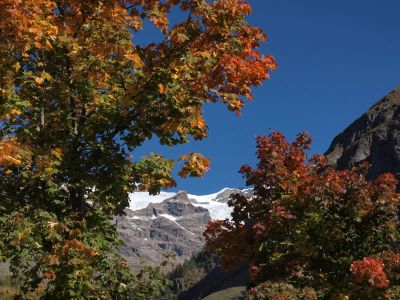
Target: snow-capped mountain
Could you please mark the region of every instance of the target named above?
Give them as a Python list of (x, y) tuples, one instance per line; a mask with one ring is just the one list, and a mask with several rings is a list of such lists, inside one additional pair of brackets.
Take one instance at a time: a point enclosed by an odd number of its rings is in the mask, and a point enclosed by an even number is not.
[(146, 192), (135, 192), (130, 195), (130, 205), (125, 216), (116, 218), (118, 230), (126, 245), (120, 249), (120, 253), (135, 267), (144, 261), (156, 264), (162, 261), (164, 252), (174, 252), (177, 262), (181, 262), (200, 251), (204, 244), (203, 231), (210, 220), (230, 219), (232, 210), (227, 203), (231, 194), (238, 193), (251, 194), (249, 190), (243, 191), (236, 189), (225, 188), (218, 192), (208, 195), (194, 195), (183, 192), (162, 192), (154, 197)]
[[(240, 192), (236, 189), (225, 188), (217, 192), (212, 194), (206, 195), (197, 195), (187, 194), (188, 199), (194, 206), (198, 207), (202, 207), (208, 210), (210, 214), (211, 220), (216, 220), (229, 219), (231, 216), (232, 208), (228, 207), (227, 201), (230, 195), (230, 194)], [(133, 211), (137, 211), (146, 208), (150, 204), (157, 204), (173, 198), (181, 192), (173, 193), (175, 192), (162, 192), (159, 194), (154, 196), (146, 192), (136, 192), (131, 194), (130, 195), (130, 204), (129, 208)]]

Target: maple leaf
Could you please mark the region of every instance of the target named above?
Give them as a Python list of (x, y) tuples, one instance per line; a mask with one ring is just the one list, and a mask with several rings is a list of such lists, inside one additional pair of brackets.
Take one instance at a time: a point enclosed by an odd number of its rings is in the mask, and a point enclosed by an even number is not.
[(35, 76), (34, 79), (35, 82), (39, 85), (40, 85), (44, 82), (44, 78)]
[(192, 177), (202, 177), (208, 171), (210, 167), (210, 163), (209, 159), (198, 153), (188, 153), (190, 154), (182, 155), (180, 156), (180, 160), (184, 162), (184, 166), (183, 167), (179, 173), (179, 176), (184, 177), (184, 178), (189, 176)]
[(167, 89), (165, 85), (160, 83), (159, 86), (159, 90), (160, 94), (165, 94), (167, 90)]
[(35, 41), (34, 44), (36, 48), (41, 49), (43, 48), (42, 44), (39, 42)]

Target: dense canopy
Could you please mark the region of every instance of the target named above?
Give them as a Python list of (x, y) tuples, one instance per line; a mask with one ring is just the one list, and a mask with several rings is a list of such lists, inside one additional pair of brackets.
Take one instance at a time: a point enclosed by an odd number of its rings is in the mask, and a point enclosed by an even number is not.
[[(121, 277), (125, 271), (117, 268), (107, 253), (113, 250), (116, 229), (110, 224), (110, 218), (128, 206), (128, 194), (138, 188), (154, 192), (176, 185), (171, 173), (175, 162), (154, 153), (142, 158), (135, 157), (135, 149), (151, 137), (157, 137), (161, 143), (171, 146), (207, 136), (207, 127), (202, 115), (202, 105), (207, 102), (223, 101), (233, 112), (240, 113), (245, 98), (251, 99), (251, 86), (259, 86), (276, 66), (272, 56), (264, 56), (256, 49), (266, 37), (261, 30), (248, 24), (244, 18), (252, 11), (249, 4), (241, 0), (128, 0), (0, 0), (0, 146), (2, 150), (0, 161), (0, 210), (0, 258), (11, 259), (13, 275), (25, 278), (21, 284), (25, 294), (38, 293), (47, 297), (113, 297), (133, 290)], [(180, 176), (202, 176), (209, 166), (209, 160), (196, 153), (182, 154), (183, 167)], [(148, 20), (161, 30), (162, 38), (146, 45), (137, 45), (135, 37)], [(170, 19), (170, 13), (181, 15), (184, 21), (173, 23)]]
[(397, 181), (393, 174), (382, 174), (376, 181), (370, 182), (366, 180), (367, 166), (362, 164), (351, 170), (336, 170), (326, 166), (326, 159), (319, 155), (309, 158), (306, 153), (310, 148), (311, 140), (308, 134), (300, 134), (291, 144), (277, 131), (266, 137), (261, 135), (257, 140), (257, 153), (258, 163), (255, 169), (245, 164), (240, 171), (246, 179), (246, 184), (254, 189), (254, 195), (249, 199), (239, 194), (231, 198), (230, 204), (233, 208), (232, 220), (214, 221), (208, 226), (205, 235), (209, 249), (222, 257), (222, 265), (226, 268), (232, 268), (239, 259), (250, 262), (250, 273), (252, 280), (250, 294), (254, 299), (398, 299), (400, 288), (399, 274), (400, 268), (400, 226), (399, 215), (400, 195), (396, 190)]

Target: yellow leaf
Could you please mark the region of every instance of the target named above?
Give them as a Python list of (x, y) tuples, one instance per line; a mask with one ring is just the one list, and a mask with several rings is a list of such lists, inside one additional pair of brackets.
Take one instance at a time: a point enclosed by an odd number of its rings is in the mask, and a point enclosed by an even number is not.
[(47, 32), (47, 34), (51, 36), (51, 37), (57, 34), (58, 32), (58, 27), (56, 26), (51, 26)]
[(49, 265), (59, 265), (60, 263), (59, 259), (57, 255), (52, 254), (52, 256), (51, 254), (48, 258), (48, 261)]
[(53, 49), (53, 47), (49, 41), (47, 39), (45, 43), (47, 48), (49, 49)]
[(50, 228), (53, 229), (58, 223), (59, 222), (55, 222), (49, 221), (47, 223)]
[(12, 109), (10, 113), (10, 114), (15, 115), (20, 115), (23, 113), (18, 109)]
[(59, 148), (55, 148), (53, 151), (54, 156), (59, 160), (63, 159), (62, 158), (62, 150)]
[(18, 71), (21, 67), (21, 65), (18, 61), (14, 66), (15, 70)]
[(40, 77), (35, 76), (34, 79), (35, 82), (40, 85), (41, 84), (43, 83), (44, 79)]
[(134, 66), (138, 67), (143, 66), (143, 63), (139, 55), (135, 53), (128, 53), (123, 56), (128, 59), (132, 62), (133, 62)]
[(43, 79), (47, 79), (49, 82), (52, 78), (51, 75), (45, 72), (42, 77)]

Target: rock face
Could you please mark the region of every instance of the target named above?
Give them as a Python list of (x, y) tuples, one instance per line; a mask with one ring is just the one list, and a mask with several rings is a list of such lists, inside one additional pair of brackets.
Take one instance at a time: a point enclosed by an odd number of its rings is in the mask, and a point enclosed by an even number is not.
[(367, 161), (372, 164), (368, 174), (369, 179), (374, 179), (380, 174), (386, 172), (394, 173), (400, 179), (400, 87), (398, 87), (374, 105), (364, 114), (356, 120), (333, 140), (326, 154), (329, 164), (339, 169), (348, 168), (362, 161)]
[(203, 248), (204, 240), (202, 235), (208, 222), (214, 219), (229, 217), (231, 210), (226, 203), (232, 193), (241, 192), (236, 189), (226, 189), (211, 195), (201, 196), (189, 195), (185, 192), (171, 193), (166, 193), (153, 197), (145, 193), (139, 192), (131, 194), (131, 203), (130, 208), (126, 209), (126, 215), (115, 219), (119, 233), (125, 245), (118, 250), (127, 260), (134, 269), (139, 269), (143, 263), (156, 265), (163, 261), (165, 253), (172, 252), (176, 257), (176, 263), (181, 263), (196, 254)]

